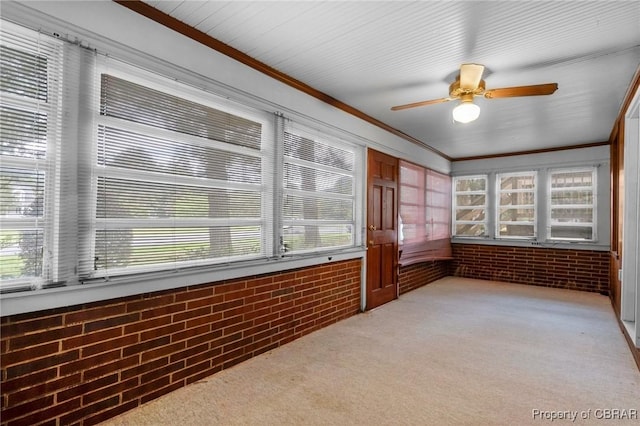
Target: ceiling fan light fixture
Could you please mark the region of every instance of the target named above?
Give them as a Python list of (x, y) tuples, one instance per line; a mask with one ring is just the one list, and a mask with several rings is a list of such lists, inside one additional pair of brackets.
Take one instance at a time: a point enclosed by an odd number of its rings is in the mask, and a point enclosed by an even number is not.
[(471, 101), (467, 101), (463, 100), (460, 104), (455, 107), (452, 112), (453, 118), (456, 122), (464, 123), (468, 123), (474, 121), (479, 117), (480, 113), (480, 107)]

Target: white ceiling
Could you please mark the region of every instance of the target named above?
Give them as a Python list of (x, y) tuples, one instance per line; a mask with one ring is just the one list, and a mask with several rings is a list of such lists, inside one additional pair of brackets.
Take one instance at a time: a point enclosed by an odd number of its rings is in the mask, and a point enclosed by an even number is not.
[[(243, 52), (254, 58), (395, 128), (454, 158), (515, 152), (601, 142), (608, 139), (625, 93), (640, 62), (640, 1), (456, 1), (329, 1), (222, 2), (202, 1), (145, 1), (150, 5)], [(499, 99), (475, 98), (482, 112), (478, 121), (467, 124), (453, 124), (451, 117), (453, 102), (394, 112), (390, 111), (391, 106), (448, 96), (448, 87), (464, 61), (484, 64), (487, 89), (491, 88), (558, 82), (559, 90), (551, 96)]]

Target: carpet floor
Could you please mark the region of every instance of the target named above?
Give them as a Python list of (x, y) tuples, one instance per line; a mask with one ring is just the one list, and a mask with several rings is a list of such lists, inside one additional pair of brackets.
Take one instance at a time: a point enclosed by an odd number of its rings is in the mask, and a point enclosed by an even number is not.
[(609, 299), (600, 294), (452, 277), (448, 277), (403, 295), (399, 299), (374, 310), (342, 321), (176, 391), (103, 423), (103, 426), (140, 425), (453, 425), (598, 424), (640, 424), (640, 374), (616, 321)]

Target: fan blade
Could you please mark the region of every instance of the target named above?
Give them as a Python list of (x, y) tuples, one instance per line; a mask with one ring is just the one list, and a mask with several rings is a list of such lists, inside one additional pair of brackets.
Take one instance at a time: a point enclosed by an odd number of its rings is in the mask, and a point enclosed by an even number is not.
[(538, 85), (522, 86), (503, 88), (493, 89), (485, 91), (484, 97), (490, 99), (510, 97), (531, 96), (552, 95), (558, 88), (558, 83), (547, 83)]
[(391, 110), (396, 111), (401, 110), (418, 107), (434, 104), (442, 103), (447, 102), (453, 100), (452, 98), (439, 98), (441, 99), (436, 99), (432, 100), (424, 101), (408, 104), (391, 107)]
[(477, 64), (462, 64), (460, 68), (460, 88), (464, 90), (475, 91), (473, 90), (477, 89), (482, 77), (484, 70), (484, 66)]

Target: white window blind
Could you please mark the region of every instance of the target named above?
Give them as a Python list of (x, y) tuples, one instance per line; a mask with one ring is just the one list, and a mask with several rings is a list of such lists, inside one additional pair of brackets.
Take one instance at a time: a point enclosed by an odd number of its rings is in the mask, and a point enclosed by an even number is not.
[(399, 213), (402, 225), (402, 230), (400, 240), (402, 250), (400, 260), (403, 265), (436, 259), (447, 258), (451, 256), (450, 234), (451, 208), (451, 177), (409, 162), (400, 160)]
[(427, 174), (425, 211), (427, 222), (427, 238), (429, 241), (440, 240), (448, 240), (451, 236), (450, 232), (451, 224), (451, 179), (448, 175), (442, 174), (427, 168), (426, 173)]
[(62, 43), (54, 39), (3, 21), (0, 31), (0, 266), (0, 290), (7, 291), (27, 286), (33, 288), (52, 282), (55, 278), (52, 270), (55, 251), (52, 244), (57, 199), (55, 195), (56, 161), (61, 139), (61, 105), (63, 54)]
[(404, 161), (400, 161), (400, 166), (399, 207), (399, 215), (402, 222), (402, 227), (399, 239), (401, 244), (410, 244), (423, 242), (427, 240), (427, 227), (426, 198), (427, 194), (426, 185), (426, 177), (427, 169), (423, 167)]
[(399, 204), (400, 216), (403, 226), (402, 239), (404, 244), (419, 243), (450, 238), (451, 198), (451, 181), (449, 176), (434, 171), (406, 161), (400, 160), (400, 189)]
[(481, 175), (479, 176), (463, 176), (455, 177), (453, 181), (454, 190), (453, 205), (454, 220), (453, 221), (453, 235), (461, 237), (482, 237), (487, 235), (487, 175)]
[(356, 171), (356, 147), (323, 135), (316, 135), (290, 123), (285, 127), (283, 146), (284, 161), (282, 219), (283, 250), (290, 252), (314, 251), (355, 245)]
[(496, 175), (497, 192), (497, 215), (496, 238), (535, 238), (537, 226), (536, 221), (536, 184), (537, 176), (536, 172), (526, 172), (499, 174)]
[(202, 94), (202, 99), (189, 99), (181, 94), (193, 92), (167, 79), (165, 90), (130, 81), (125, 77), (106, 73), (100, 73), (100, 94), (93, 176), (95, 199), (95, 211), (92, 222), (92, 253), (85, 253), (82, 270), (85, 277), (123, 274), (255, 258), (267, 256), (265, 228), (265, 204), (271, 195), (265, 156), (265, 124), (262, 117), (228, 110), (228, 105), (219, 106)]
[(548, 215), (548, 235), (550, 239), (558, 240), (589, 241), (595, 239), (596, 207), (595, 193), (596, 168), (580, 169), (556, 170), (550, 172), (549, 185), (550, 197)]

